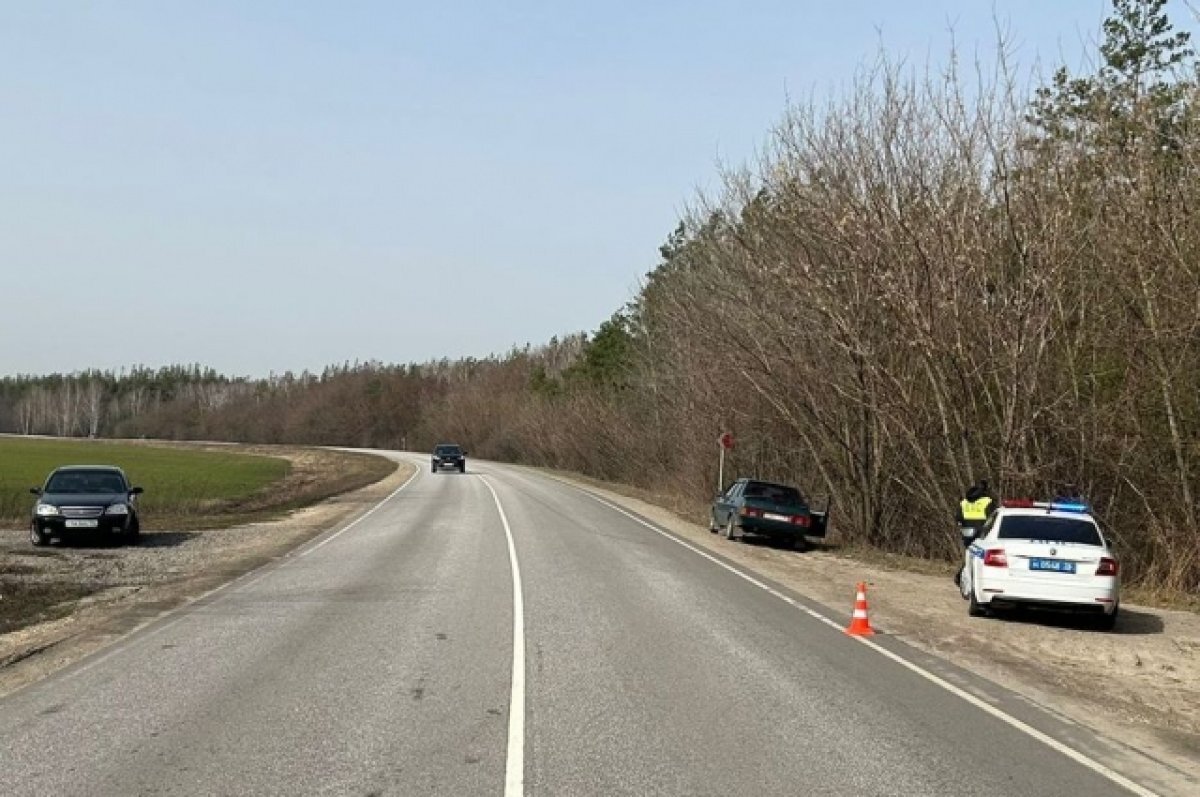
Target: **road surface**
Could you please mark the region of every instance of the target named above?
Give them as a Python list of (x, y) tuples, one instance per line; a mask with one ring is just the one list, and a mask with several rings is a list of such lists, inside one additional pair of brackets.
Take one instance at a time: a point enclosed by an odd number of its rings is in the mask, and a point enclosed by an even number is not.
[(1132, 793), (1084, 748), (1071, 729), (1003, 697), (971, 701), (921, 666), (918, 655), (883, 635), (873, 647), (850, 638), (802, 601), (747, 577), (585, 492), (523, 469), (473, 461), (468, 474), (418, 472), (410, 482), (361, 519), (0, 703), (0, 795), (268, 794), (405, 795), (1023, 795), (1122, 795)]

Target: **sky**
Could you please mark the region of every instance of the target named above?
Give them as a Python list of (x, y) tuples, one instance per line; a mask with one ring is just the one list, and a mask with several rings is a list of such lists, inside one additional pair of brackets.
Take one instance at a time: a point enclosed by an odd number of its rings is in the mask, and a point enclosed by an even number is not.
[[(936, 66), (945, 61), (953, 35), (961, 51), (988, 59), (999, 23), (1021, 64), (1079, 64), (1109, 6), (1106, 0), (747, 0), (424, 2), (269, 0), (0, 2), (0, 375), (197, 362), (232, 375), (260, 376), (355, 361), (411, 362), (495, 353), (597, 326), (633, 297), (666, 237), (697, 193), (719, 187), (719, 167), (751, 160), (790, 97), (835, 95), (882, 46), (894, 57)], [(1191, 28), (1181, 0), (1171, 9), (1179, 27)]]

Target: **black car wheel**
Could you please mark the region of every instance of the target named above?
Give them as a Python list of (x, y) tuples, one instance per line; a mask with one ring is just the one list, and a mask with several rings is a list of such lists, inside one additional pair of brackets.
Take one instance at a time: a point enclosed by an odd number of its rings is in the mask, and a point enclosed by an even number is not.
[(131, 545), (136, 545), (140, 540), (140, 523), (135, 515), (131, 520), (129, 527), (125, 533), (125, 543)]
[(787, 539), (786, 542), (787, 547), (793, 551), (802, 552), (808, 551), (810, 547), (806, 539), (801, 535), (796, 535)]
[(465, 473), (466, 468), (465, 463), (463, 463), (459, 465), (458, 469), (460, 473)]
[(33, 546), (40, 547), (47, 545), (50, 540), (50, 536), (41, 531), (38, 527), (36, 521), (32, 521), (30, 527), (30, 541)]

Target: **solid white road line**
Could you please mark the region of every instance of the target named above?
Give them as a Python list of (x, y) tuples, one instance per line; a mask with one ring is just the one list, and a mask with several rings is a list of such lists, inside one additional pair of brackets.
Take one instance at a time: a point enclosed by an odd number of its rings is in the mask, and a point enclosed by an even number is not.
[(483, 483), (491, 493), (506, 534), (512, 576), (513, 598), (513, 653), (510, 696), (505, 789), (505, 797), (521, 797), (524, 793), (525, 689), (525, 646), (523, 592), (512, 530), (497, 493), (485, 477), (480, 477)]
[[(1040, 742), (1114, 783), (1141, 797), (1160, 797), (1156, 793), (994, 706), (982, 699), (950, 683), (916, 664), (864, 637), (850, 637), (871, 649)], [(762, 581), (719, 559), (711, 554), (668, 532), (588, 490), (561, 479), (551, 477), (563, 484), (568, 485), (600, 503), (723, 568), (839, 632), (845, 632), (840, 623), (804, 605)]]
[(372, 515), (408, 486), (423, 471), (417, 466), (408, 479), (395, 490), (366, 512), (341, 529), (298, 554), (296, 558), (306, 556), (324, 546)]

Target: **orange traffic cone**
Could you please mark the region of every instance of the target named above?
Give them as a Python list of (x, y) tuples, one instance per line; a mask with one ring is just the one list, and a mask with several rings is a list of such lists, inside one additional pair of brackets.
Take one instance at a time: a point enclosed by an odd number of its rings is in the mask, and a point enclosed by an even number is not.
[(868, 608), (866, 596), (866, 586), (865, 582), (858, 582), (855, 604), (851, 622), (845, 632), (850, 635), (857, 636), (867, 636), (875, 634), (868, 619)]

